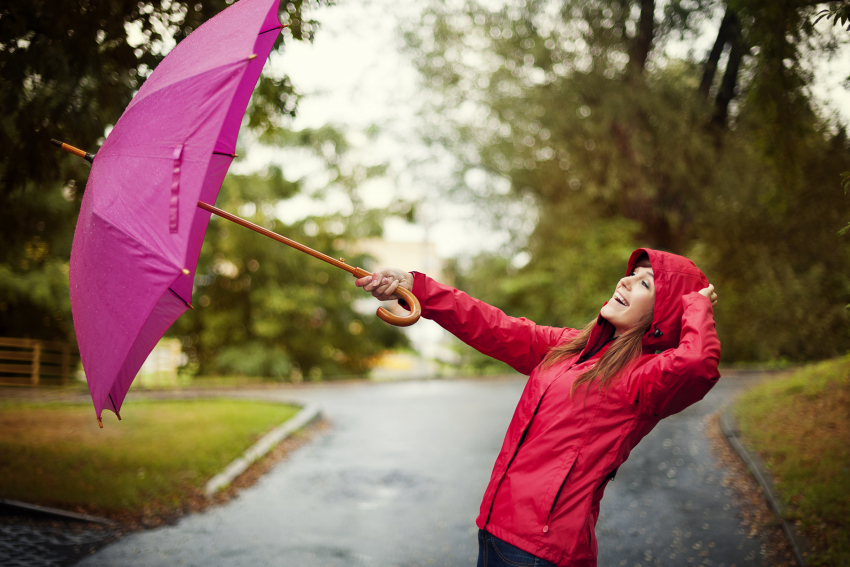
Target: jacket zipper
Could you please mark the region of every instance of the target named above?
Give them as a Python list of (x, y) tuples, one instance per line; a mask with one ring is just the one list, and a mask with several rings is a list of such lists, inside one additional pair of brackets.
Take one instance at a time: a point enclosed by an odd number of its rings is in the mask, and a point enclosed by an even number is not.
[[(570, 477), (573, 464), (565, 477), (558, 490), (548, 513), (544, 530), (544, 532), (548, 531), (548, 526), (550, 522), (561, 493), (563, 489)], [(612, 472), (608, 474), (596, 490), (598, 491), (607, 481), (612, 480), (616, 476), (617, 469), (615, 468)], [(592, 352), (588, 354), (587, 358), (591, 357), (601, 350), (607, 343), (615, 339), (613, 338), (603, 342), (601, 346)], [(576, 363), (570, 366), (569, 370), (582, 362), (581, 357), (580, 360)], [(576, 459), (579, 457), (576, 454)]]
[[(528, 421), (515, 450), (493, 494), (485, 525), (489, 523), (496, 495), (504, 478), (507, 474), (521, 447), (524, 442), (532, 422), (536, 417), (540, 406), (548, 388), (548, 386), (541, 396), (531, 418)], [(581, 360), (569, 366), (567, 372), (573, 369), (576, 365), (581, 363)], [(563, 487), (563, 482), (556, 495), (555, 502), (557, 502), (558, 497)], [(591, 356), (603, 348), (601, 347), (593, 352)], [(549, 514), (551, 517), (551, 509)], [(606, 341), (602, 346), (608, 342)]]
[[(509, 462), (494, 492), (490, 507), (485, 524), (489, 523), (496, 495), (503, 479), (507, 474), (521, 447), (524, 442), (531, 424), (537, 415), (541, 403), (546, 392), (544, 391), (520, 439), (516, 449)], [(613, 341), (617, 337), (613, 337), (603, 342), (590, 352), (579, 357), (578, 361), (572, 364), (567, 370), (567, 372), (592, 357), (604, 348), (609, 342)], [(547, 527), (559, 498), (562, 491), (570, 475), (570, 470), (560, 486), (547, 516)]]
[(521, 447), (524, 442), (531, 424), (536, 416), (543, 398), (543, 394), (541, 397), (536, 407), (523, 432), (515, 450), (498, 483), (493, 495), (485, 524), (489, 524), (496, 495), (503, 480), (507, 474)]

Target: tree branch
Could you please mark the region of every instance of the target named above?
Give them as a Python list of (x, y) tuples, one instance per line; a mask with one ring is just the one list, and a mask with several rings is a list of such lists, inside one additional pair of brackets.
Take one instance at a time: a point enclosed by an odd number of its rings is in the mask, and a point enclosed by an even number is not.
[(725, 125), (728, 117), (728, 108), (729, 104), (734, 97), (737, 84), (737, 80), (741, 61), (746, 51), (739, 23), (736, 18), (730, 28), (730, 38), (731, 48), (729, 58), (715, 103), (715, 113), (712, 121), (719, 125)]
[(727, 7), (726, 11), (719, 27), (716, 40), (712, 49), (706, 61), (699, 91), (703, 98), (707, 99), (716, 73), (719, 60), (725, 46), (732, 38), (731, 33), (737, 25), (737, 18), (733, 12)]

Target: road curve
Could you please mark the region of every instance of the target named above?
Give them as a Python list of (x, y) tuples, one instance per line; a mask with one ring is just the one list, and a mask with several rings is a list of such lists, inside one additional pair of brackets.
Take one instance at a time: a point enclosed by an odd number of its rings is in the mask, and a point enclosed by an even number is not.
[[(355, 384), (280, 391), (240, 392), (243, 396), (294, 399), (319, 405), (332, 425), (330, 431), (297, 452), (228, 504), (185, 518), (176, 525), (133, 534), (84, 559), (79, 566), (294, 566), (303, 567), (400, 566), (472, 566), (477, 556), (475, 517), (494, 461), (523, 385), (521, 377), (514, 379), (491, 379)], [(722, 487), (723, 472), (715, 466), (703, 430), (705, 416), (720, 408), (751, 380), (736, 378), (721, 381), (704, 401), (661, 423), (634, 451), (606, 491), (597, 528), (600, 567), (657, 565), (735, 567), (761, 564), (760, 543), (747, 537), (738, 520), (730, 489)]]

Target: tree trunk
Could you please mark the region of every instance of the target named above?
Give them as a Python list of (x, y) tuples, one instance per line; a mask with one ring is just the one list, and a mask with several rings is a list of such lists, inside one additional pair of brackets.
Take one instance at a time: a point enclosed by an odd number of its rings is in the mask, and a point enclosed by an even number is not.
[(641, 9), (638, 27), (638, 31), (632, 52), (631, 63), (634, 70), (638, 72), (643, 72), (654, 39), (655, 23), (654, 18), (655, 0), (640, 0)]
[(715, 102), (715, 111), (713, 119), (714, 123), (725, 127), (728, 116), (728, 108), (729, 104), (734, 97), (737, 84), (737, 80), (741, 61), (745, 52), (745, 48), (740, 26), (736, 19), (734, 23), (731, 27), (731, 48), (729, 57), (722, 81)]
[(707, 58), (699, 90), (699, 92), (706, 101), (717, 70), (717, 66), (725, 46), (732, 38), (731, 33), (736, 26), (737, 22), (737, 18), (733, 12), (727, 7), (726, 11), (720, 25), (714, 45)]

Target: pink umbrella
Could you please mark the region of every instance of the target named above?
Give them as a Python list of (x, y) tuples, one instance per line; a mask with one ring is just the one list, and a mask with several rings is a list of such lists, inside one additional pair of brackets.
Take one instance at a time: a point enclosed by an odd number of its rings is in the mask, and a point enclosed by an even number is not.
[(69, 274), (72, 311), (81, 357), (99, 424), (104, 407), (118, 414), (134, 377), (163, 334), (191, 305), (192, 286), (199, 253), (213, 207), (199, 208), (199, 201), (213, 203), (233, 157), (241, 121), (264, 64), (282, 27), (278, 18), (279, 0), (241, 0), (202, 25), (181, 43), (159, 64), (129, 105), (95, 157), (62, 143), (62, 147), (93, 162), (74, 237)]

